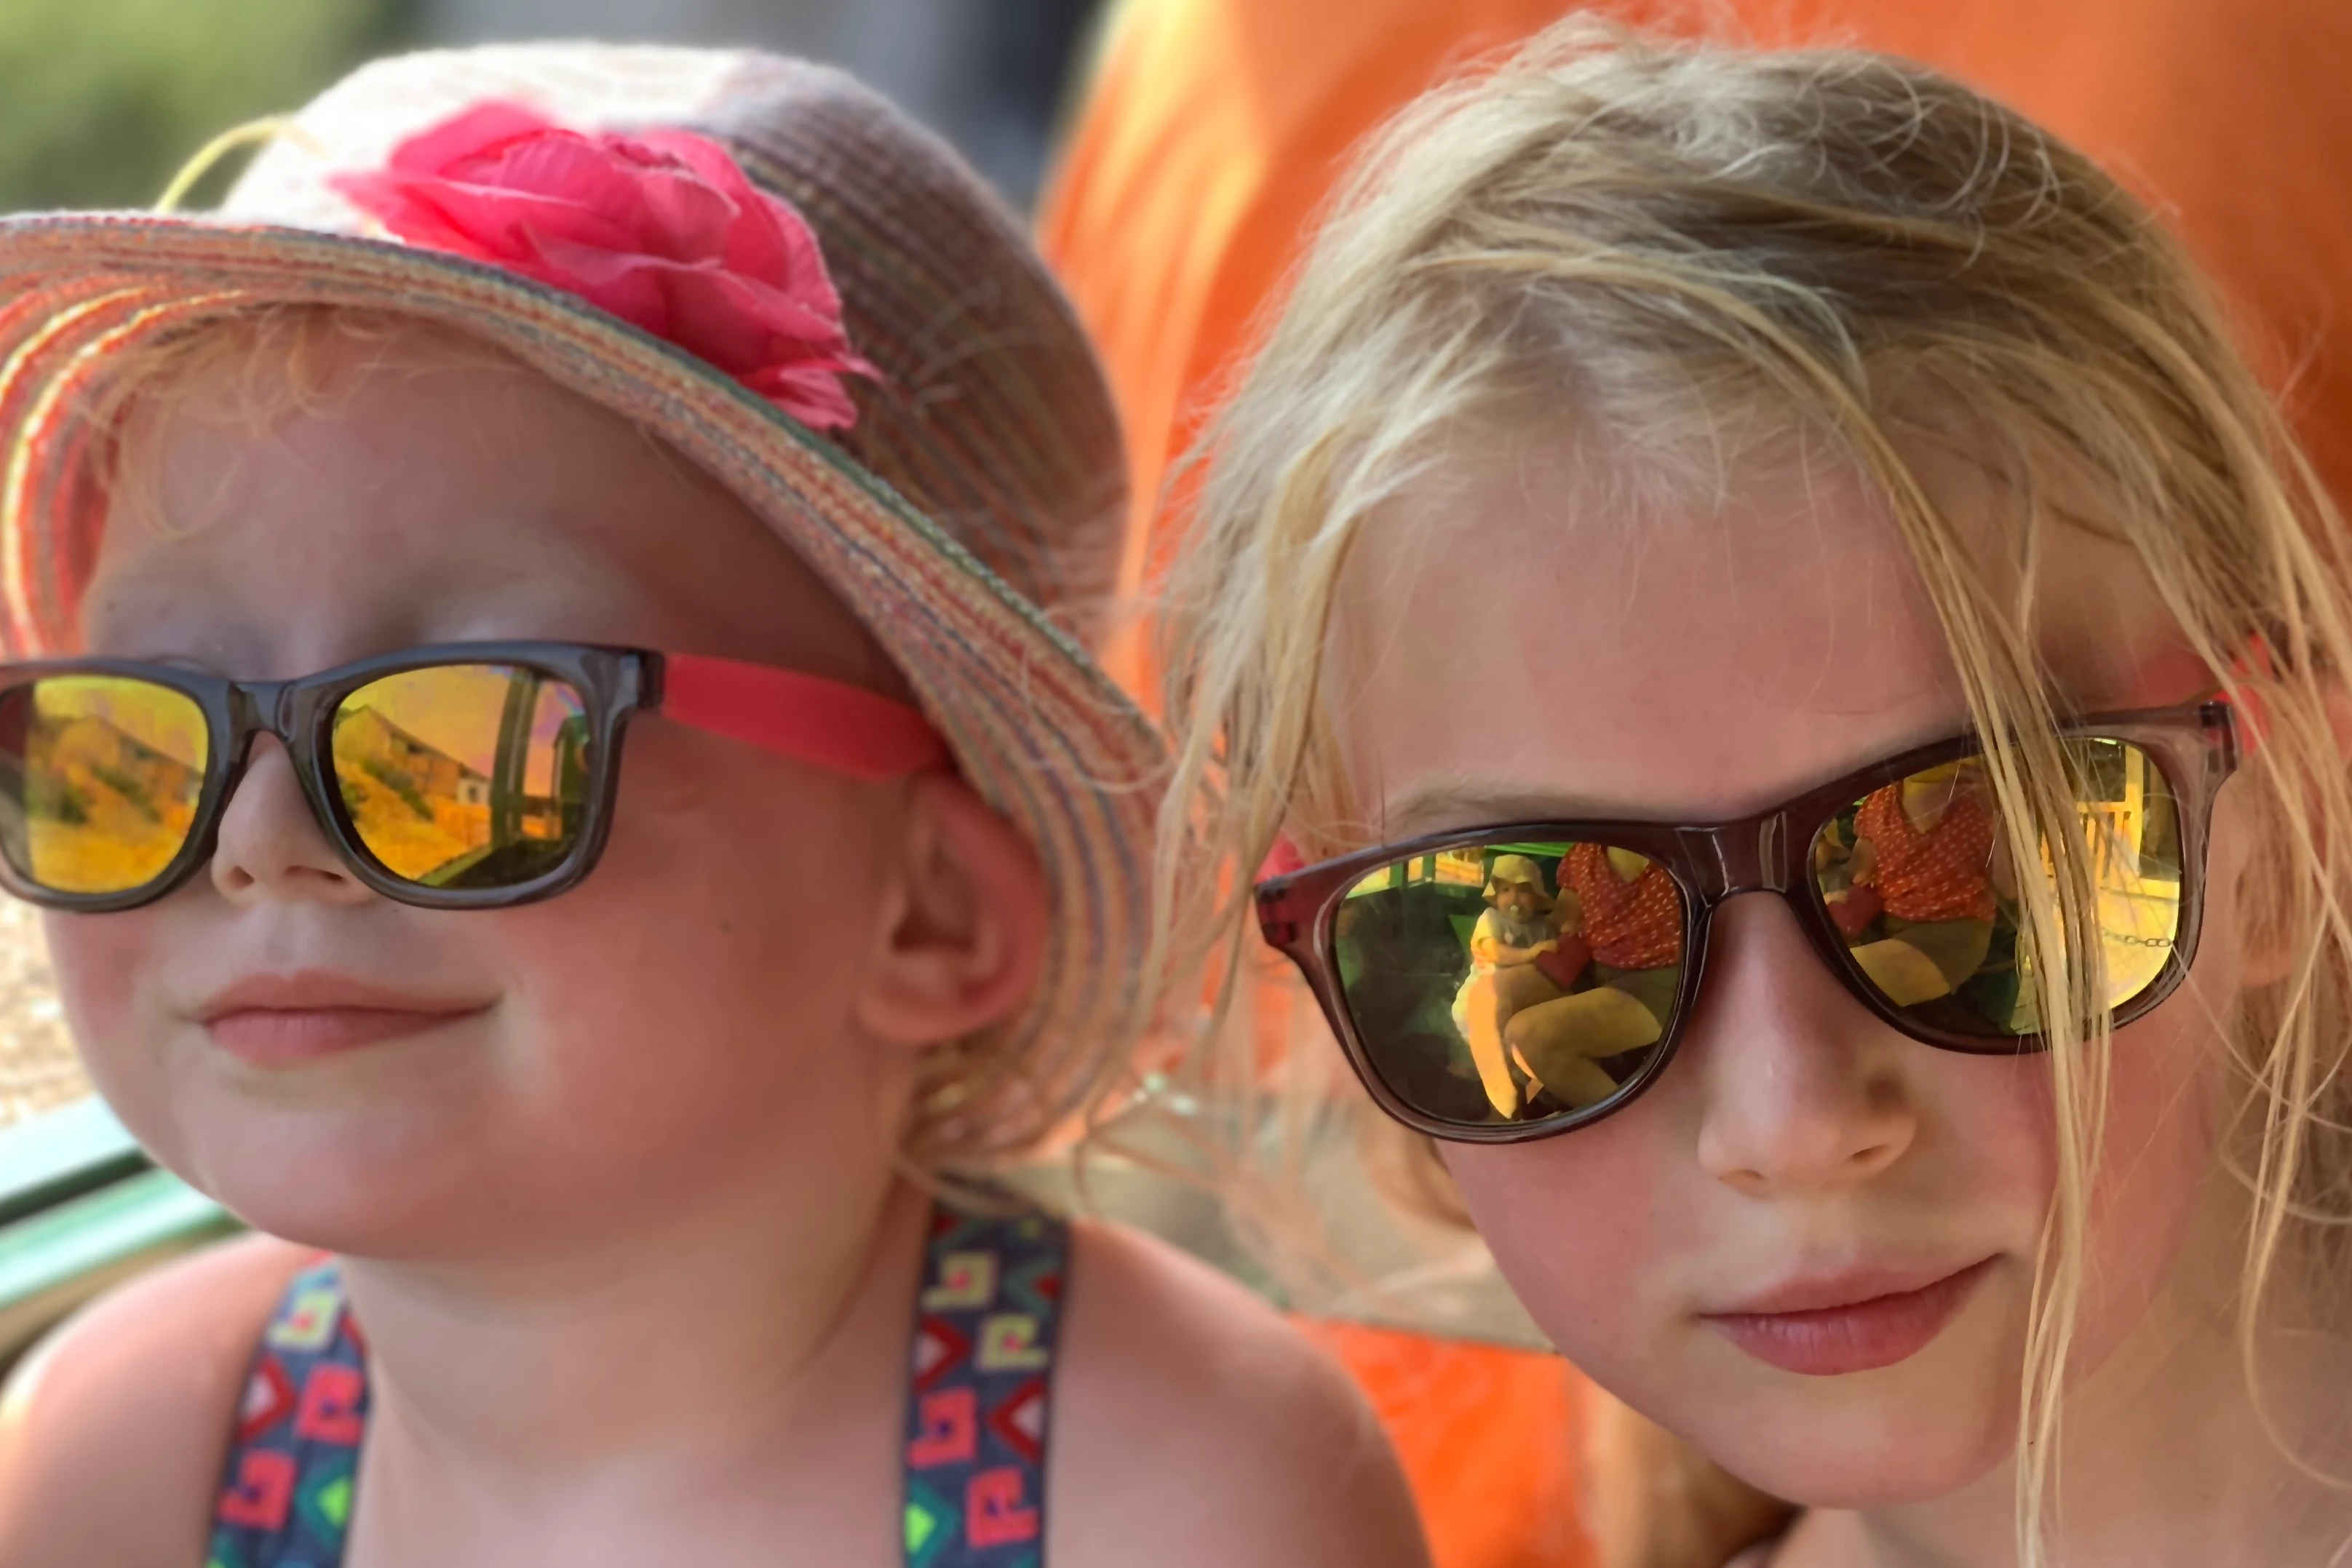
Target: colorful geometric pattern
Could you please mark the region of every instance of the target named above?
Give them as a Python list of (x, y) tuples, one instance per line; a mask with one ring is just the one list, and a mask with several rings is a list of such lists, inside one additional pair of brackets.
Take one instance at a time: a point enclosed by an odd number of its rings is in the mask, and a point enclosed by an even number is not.
[(210, 1544), (206, 1568), (336, 1568), (342, 1556), (369, 1399), (362, 1342), (347, 1312), (337, 1267), (331, 1260), (302, 1272), (289, 1286), (249, 1372)]
[(1045, 1454), (1052, 1364), (1068, 1264), (1068, 1226), (1035, 1210), (996, 1218), (940, 1207), (934, 1210), (925, 1281), (917, 1316), (906, 1454), (905, 1544), (908, 1568), (1039, 1568), (1043, 1552)]
[[(915, 1327), (906, 1457), (905, 1549), (908, 1568), (1042, 1568), (1045, 1456), (1051, 1369), (1068, 1260), (1067, 1224), (1034, 1209), (992, 1218), (940, 1207), (933, 1209)], [(216, 1508), (206, 1568), (341, 1568), (354, 1499), (356, 1473), (369, 1405), (364, 1342), (346, 1303), (337, 1265), (329, 1260), (299, 1274), (288, 1288), (252, 1364)]]

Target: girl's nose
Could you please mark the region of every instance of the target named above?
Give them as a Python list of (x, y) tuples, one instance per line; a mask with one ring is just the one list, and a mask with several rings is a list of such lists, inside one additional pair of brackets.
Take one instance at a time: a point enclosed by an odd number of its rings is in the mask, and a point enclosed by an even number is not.
[(253, 753), (224, 810), (209, 873), (215, 888), (233, 903), (245, 904), (265, 899), (310, 900), (341, 904), (357, 904), (373, 895), (356, 879), (330, 842), (301, 786), (289, 756), (274, 737), (258, 737)]
[(1901, 1158), (1917, 1133), (1913, 1085), (1906, 1068), (1906, 1053), (1921, 1050), (1878, 1021), (1830, 974), (1782, 902), (1768, 896), (1748, 894), (1728, 901), (1716, 915), (1699, 1005), (1679, 1052), (1683, 1071), (1696, 1071), (1702, 1103), (1696, 1156), (1709, 1175), (1751, 1197), (1785, 1197), (1836, 1192), (1873, 1179)]

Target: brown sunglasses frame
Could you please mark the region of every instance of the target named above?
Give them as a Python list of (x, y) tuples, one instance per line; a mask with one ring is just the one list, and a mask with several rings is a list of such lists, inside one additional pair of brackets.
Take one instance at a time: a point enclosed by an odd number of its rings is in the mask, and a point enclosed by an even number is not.
[[(43, 887), (0, 852), (0, 887), (40, 907), (79, 914), (114, 913), (152, 904), (186, 883), (215, 855), (220, 822), (259, 736), (273, 736), (289, 752), (306, 800), (341, 861), (363, 886), (397, 902), (433, 910), (506, 907), (549, 898), (577, 883), (595, 864), (610, 831), (622, 735), (634, 714), (659, 707), (663, 656), (648, 651), (531, 641), (503, 641), (424, 646), (347, 664), (315, 674), (285, 681), (236, 681), (193, 668), (131, 660), (74, 659), (0, 664), (0, 694), (48, 678), (75, 675), (113, 676), (144, 682), (187, 697), (205, 716), (208, 744), (205, 774), (187, 840), (166, 867), (148, 882), (117, 893), (75, 894)], [(588, 795), (581, 839), (558, 865), (516, 886), (474, 889), (436, 888), (400, 877), (370, 852), (340, 794), (331, 760), (331, 725), (336, 707), (354, 691), (388, 676), (426, 668), (475, 664), (511, 664), (568, 685), (581, 695), (591, 729)]]
[[(1831, 972), (1876, 1017), (1910, 1039), (1941, 1049), (1979, 1055), (2023, 1055), (2042, 1049), (2040, 1035), (1990, 1038), (1939, 1030), (1905, 1014), (1867, 982), (1811, 883), (1809, 856), (1820, 829), (1857, 800), (1906, 777), (1981, 750), (1978, 738), (1964, 735), (1913, 749), (1817, 786), (1778, 806), (1725, 823), (1685, 824), (1615, 820), (1571, 820), (1508, 823), (1451, 831), (1365, 850), (1266, 880), (1255, 890), (1261, 935), (1299, 968), (1355, 1072), (1384, 1113), (1408, 1127), (1439, 1140), (1479, 1144), (1519, 1143), (1558, 1135), (1612, 1115), (1639, 1099), (1673, 1059), (1702, 988), (1712, 915), (1730, 897), (1753, 892), (1780, 894)], [(1664, 867), (1678, 886), (1684, 913), (1684, 969), (1667, 1028), (1647, 1061), (1613, 1097), (1593, 1106), (1528, 1123), (1465, 1124), (1428, 1116), (1412, 1109), (1388, 1087), (1356, 1027), (1340, 986), (1333, 944), (1336, 912), (1349, 889), (1384, 864), (1496, 841), (1596, 842), (1637, 852)], [(2206, 852), (2213, 800), (2241, 758), (2232, 710), (2225, 701), (2212, 700), (2181, 706), (2093, 716), (2060, 727), (2060, 738), (2116, 740), (2137, 746), (2157, 760), (2179, 805), (2182, 871), (2179, 922), (2167, 963), (2155, 980), (2113, 1013), (2116, 1028), (2145, 1016), (2176, 989), (2194, 960), (2201, 920)]]

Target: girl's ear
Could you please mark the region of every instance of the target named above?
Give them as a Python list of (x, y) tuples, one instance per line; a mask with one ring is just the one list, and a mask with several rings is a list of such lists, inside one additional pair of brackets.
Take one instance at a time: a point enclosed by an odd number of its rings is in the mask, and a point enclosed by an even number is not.
[(873, 1039), (918, 1049), (958, 1039), (1008, 1016), (1026, 998), (1037, 980), (1051, 915), (1045, 879), (1034, 852), (1017, 831), (952, 776), (927, 775), (916, 779), (906, 819), (903, 858), (895, 869), (880, 934), (881, 948), (854, 1009), (857, 1023)]

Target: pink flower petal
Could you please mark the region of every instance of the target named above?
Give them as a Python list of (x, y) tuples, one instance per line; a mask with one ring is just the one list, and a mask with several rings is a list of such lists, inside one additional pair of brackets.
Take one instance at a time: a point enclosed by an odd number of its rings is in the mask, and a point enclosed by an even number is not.
[(744, 369), (785, 359), (856, 359), (837, 318), (812, 309), (797, 297), (734, 273), (716, 273), (696, 278), (693, 289), (672, 288), (680, 329), (704, 340), (714, 340), (723, 332), (742, 337), (750, 345), (736, 361)]
[(432, 204), (451, 225), (468, 235), (483, 254), (497, 258), (533, 256), (550, 240), (596, 250), (635, 250), (636, 237), (630, 228), (594, 208), (558, 195), (543, 195), (525, 191), (441, 183), (415, 193), (415, 200)]
[(658, 257), (571, 245), (557, 239), (541, 245), (537, 259), (543, 280), (552, 282), (647, 332), (685, 348), (675, 329), (667, 275), (677, 266)]
[(739, 216), (735, 203), (685, 171), (667, 168), (645, 172), (638, 190), (647, 220), (640, 235), (642, 247), (682, 262), (719, 262), (724, 255), (730, 231)]
[(841, 378), (879, 375), (851, 346), (817, 238), (794, 207), (758, 188), (721, 144), (680, 131), (584, 136), (556, 126), (520, 104), (483, 103), (401, 144), (385, 171), (335, 176), (333, 187), (406, 242), (497, 264), (580, 298), (703, 359), (813, 428), (835, 432), (854, 424), (857, 413)]
[(413, 245), (486, 259), (467, 233), (451, 223), (438, 205), (421, 197), (419, 182), (394, 172), (338, 174), (330, 178), (329, 185), (361, 211), (376, 219), (390, 233)]
[(615, 167), (610, 158), (587, 141), (559, 132), (507, 147), (496, 160), (468, 162), (446, 172), (444, 178), (475, 188), (570, 203), (600, 214), (616, 234), (643, 236), (650, 218), (639, 181), (633, 172)]
[(394, 152), (387, 165), (396, 172), (438, 176), (461, 159), (481, 156), (506, 143), (535, 134), (556, 132), (558, 128), (536, 111), (515, 101), (493, 100), (481, 103), (401, 143)]
[(668, 280), (677, 339), (734, 375), (752, 372), (777, 358), (778, 339), (791, 340), (796, 336), (757, 293), (749, 282), (715, 270), (674, 276)]
[(738, 379), (803, 424), (821, 432), (835, 433), (854, 427), (858, 413), (838, 374), (812, 365), (772, 367)]
[(682, 132), (661, 132), (646, 140), (692, 167), (698, 175), (731, 195), (743, 217), (730, 232), (725, 258), (730, 269), (788, 288), (813, 291), (811, 304), (837, 315), (839, 304), (824, 268), (818, 242), (801, 214), (788, 204), (752, 183), (726, 149), (714, 141)]

